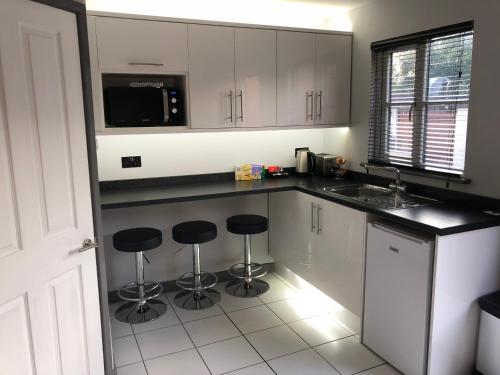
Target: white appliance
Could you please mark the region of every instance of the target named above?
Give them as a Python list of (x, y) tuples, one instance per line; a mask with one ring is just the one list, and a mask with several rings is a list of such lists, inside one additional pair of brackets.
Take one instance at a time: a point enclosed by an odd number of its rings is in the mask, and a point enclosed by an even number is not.
[(402, 229), (380, 222), (368, 223), (367, 242), (363, 343), (403, 373), (407, 375), (421, 375), (426, 373), (427, 363), (432, 270), (434, 244), (433, 239), (406, 229)]

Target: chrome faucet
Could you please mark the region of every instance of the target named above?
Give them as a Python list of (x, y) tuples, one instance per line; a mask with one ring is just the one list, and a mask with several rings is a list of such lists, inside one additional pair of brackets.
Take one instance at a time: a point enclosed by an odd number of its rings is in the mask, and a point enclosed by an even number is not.
[(389, 187), (398, 197), (401, 192), (402, 192), (406, 190), (406, 185), (401, 182), (401, 174), (399, 169), (395, 167), (391, 166), (382, 166), (363, 162), (359, 165), (365, 168), (367, 174), (369, 173), (369, 169), (376, 169), (394, 172), (395, 176), (395, 182), (391, 183)]

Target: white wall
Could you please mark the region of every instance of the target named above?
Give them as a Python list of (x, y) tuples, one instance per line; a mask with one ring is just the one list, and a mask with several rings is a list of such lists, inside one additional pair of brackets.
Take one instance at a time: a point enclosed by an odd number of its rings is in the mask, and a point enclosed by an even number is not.
[[(475, 28), (471, 90), (465, 175), (473, 180), (471, 185), (451, 184), (453, 189), (500, 198), (500, 169), (498, 165), (500, 145), (500, 97), (498, 89), (500, 85), (500, 75), (498, 71), (500, 64), (500, 21), (500, 1), (496, 0), (473, 1), (469, 0), (378, 0), (354, 9), (350, 14), (354, 34), (353, 43), (353, 58), (352, 125), (346, 138), (345, 149), (354, 169), (361, 170), (359, 163), (367, 160), (370, 70), (371, 53), (370, 48), (371, 42), (465, 21), (475, 20)], [(443, 181), (404, 176), (408, 180), (432, 185), (445, 186)], [(325, 152), (331, 152), (330, 143), (336, 136), (334, 131), (325, 130)]]
[[(294, 151), (295, 147), (308, 147), (315, 152), (323, 152), (324, 146), (323, 129), (302, 129), (296, 130), (248, 131), (222, 132), (211, 132), (164, 134), (99, 136), (97, 154), (98, 158), (99, 176), (100, 181), (155, 177), (211, 173), (234, 171), (234, 166), (243, 163), (254, 163), (277, 164), (286, 167), (295, 166)], [(121, 169), (121, 157), (140, 155), (142, 159), (142, 168)], [(346, 134), (346, 129), (334, 129), (329, 132), (331, 139), (342, 139)]]
[(348, 16), (348, 6), (354, 6), (361, 1), (336, 1), (337, 5), (320, 0), (223, 0), (126, 0), (87, 0), (87, 10), (97, 11), (180, 18), (242, 23), (297, 27), (346, 31), (350, 31), (351, 27)]

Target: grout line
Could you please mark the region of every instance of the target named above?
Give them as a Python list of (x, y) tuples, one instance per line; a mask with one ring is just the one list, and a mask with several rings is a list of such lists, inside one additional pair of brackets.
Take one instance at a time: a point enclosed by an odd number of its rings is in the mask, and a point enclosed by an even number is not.
[[(231, 319), (225, 311), (224, 313), (226, 316), (231, 322), (235, 327), (244, 339), (253, 349), (262, 360), (267, 364), (267, 362), (263, 356), (260, 353), (253, 345), (249, 340), (243, 333), (240, 329)], [(273, 373), (276, 374), (276, 372), (268, 365)], [(224, 311), (223, 309), (220, 310)], [(232, 371), (237, 371), (235, 370), (234, 370)]]
[(133, 365), (140, 363), (145, 363), (142, 361), (137, 361), (139, 362), (135, 362), (120, 366), (116, 366), (115, 369), (121, 368)]
[(268, 364), (264, 361), (265, 362), (261, 362), (254, 364), (242, 367), (237, 369), (231, 370), (227, 372), (222, 373), (219, 375), (224, 375), (233, 373), (233, 372), (248, 368), (258, 365), (262, 364), (266, 364), (266, 365)]
[[(192, 348), (189, 348), (176, 351), (169, 353), (156, 356), (149, 358), (143, 361), (144, 365), (146, 361), (154, 360), (155, 359), (164, 357), (180, 353), (188, 351), (195, 349), (194, 345)], [(135, 362), (138, 363), (140, 362)], [(122, 365), (121, 367), (123, 367)]]
[(318, 347), (321, 346), (338, 341), (339, 341), (356, 336), (354, 335), (350, 335), (348, 336), (342, 337), (337, 339), (331, 340), (317, 345), (311, 346), (313, 349)]
[(364, 369), (358, 372), (356, 372), (353, 374), (351, 375), (355, 375), (363, 373), (363, 372), (371, 370), (388, 364), (388, 363), (384, 361), (384, 363), (374, 366)]
[[(207, 370), (211, 375), (212, 373), (205, 360), (199, 351), (189, 333), (184, 326), (179, 316), (173, 307), (172, 308), (175, 314), (181, 323), (182, 327), (186, 333), (188, 337), (192, 343), (194, 348), (204, 364)], [(165, 294), (165, 298), (169, 299), (167, 297)]]
[(312, 347), (313, 350), (327, 363), (336, 371), (339, 375), (343, 373), (339, 370), (329, 361), (320, 353), (316, 350), (316, 347)]

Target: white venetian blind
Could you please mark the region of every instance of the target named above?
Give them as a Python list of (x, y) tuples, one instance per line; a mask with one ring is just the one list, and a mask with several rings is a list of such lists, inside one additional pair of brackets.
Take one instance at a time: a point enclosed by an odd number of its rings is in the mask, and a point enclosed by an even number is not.
[(445, 173), (455, 175), (462, 175), (464, 169), (473, 38), (473, 23), (466, 23), (372, 44), (373, 58), (372, 63), (371, 108), (369, 135), (369, 161), (373, 163), (408, 167), (414, 169)]

